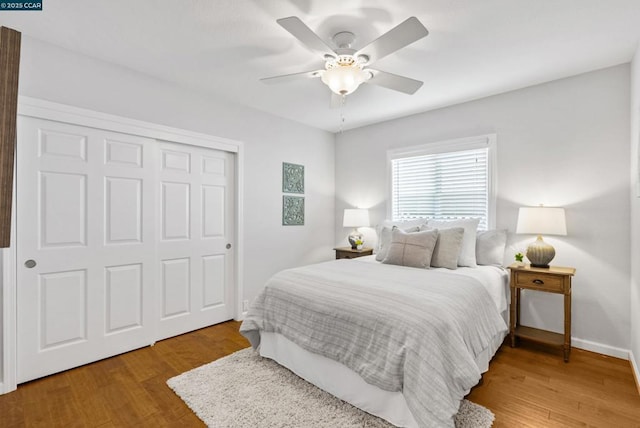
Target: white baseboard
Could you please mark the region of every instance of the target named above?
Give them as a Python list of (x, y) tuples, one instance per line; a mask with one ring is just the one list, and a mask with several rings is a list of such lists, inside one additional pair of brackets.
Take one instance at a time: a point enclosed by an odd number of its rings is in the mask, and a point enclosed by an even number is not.
[(594, 352), (605, 355), (623, 359), (628, 360), (630, 356), (630, 351), (627, 349), (619, 348), (607, 345), (578, 338), (572, 337), (571, 343), (572, 347)]
[(8, 393), (16, 390), (16, 385), (10, 385), (4, 382), (0, 382), (0, 395)]
[(640, 393), (640, 368), (638, 365), (637, 361), (634, 356), (633, 351), (629, 351), (629, 359), (631, 363), (632, 370), (638, 391), (639, 395)]

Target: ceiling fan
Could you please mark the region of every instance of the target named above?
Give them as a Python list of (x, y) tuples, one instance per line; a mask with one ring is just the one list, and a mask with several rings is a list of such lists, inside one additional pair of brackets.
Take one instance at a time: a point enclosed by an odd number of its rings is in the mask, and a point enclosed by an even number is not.
[(324, 69), (297, 73), (260, 79), (267, 84), (282, 83), (302, 78), (320, 78), (332, 91), (331, 107), (336, 107), (342, 104), (346, 95), (354, 92), (362, 82), (377, 85), (408, 94), (413, 94), (422, 86), (423, 82), (406, 77), (374, 69), (367, 68), (376, 61), (428, 35), (428, 31), (416, 17), (411, 17), (359, 50), (354, 49), (352, 45), (355, 39), (354, 33), (347, 31), (340, 32), (334, 35), (332, 40), (338, 48), (333, 49), (296, 16), (278, 19), (276, 22), (300, 41), (309, 49), (315, 53), (321, 55), (325, 62)]

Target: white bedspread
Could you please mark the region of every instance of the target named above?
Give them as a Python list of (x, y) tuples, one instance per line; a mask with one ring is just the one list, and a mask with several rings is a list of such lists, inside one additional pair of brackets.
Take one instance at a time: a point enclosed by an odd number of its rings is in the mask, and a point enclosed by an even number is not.
[[(500, 314), (508, 309), (507, 304), (507, 299), (509, 295), (509, 275), (506, 269), (498, 266), (479, 266), (474, 268), (468, 267), (459, 267), (455, 270), (443, 268), (432, 268), (431, 270), (449, 273), (455, 275), (465, 275), (477, 279), (483, 286), (489, 294)], [(351, 260), (354, 262), (359, 262), (379, 264), (381, 263), (375, 260), (375, 255), (361, 257)]]
[(506, 326), (486, 288), (472, 277), (448, 272), (339, 260), (280, 272), (269, 281), (250, 309), (240, 330), (257, 348), (261, 331), (279, 333), (306, 350), (335, 360), (355, 371), (368, 383), (389, 391), (402, 391), (408, 405), (419, 424), (426, 427), (453, 426), (453, 419), (461, 400), (480, 378), (481, 373), (473, 359), (490, 344), (493, 337), (506, 330)]

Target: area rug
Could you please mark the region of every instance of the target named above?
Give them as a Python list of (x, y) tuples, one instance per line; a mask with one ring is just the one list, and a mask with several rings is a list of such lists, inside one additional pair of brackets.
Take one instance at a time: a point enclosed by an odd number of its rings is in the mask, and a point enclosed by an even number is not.
[[(270, 359), (260, 357), (253, 349), (248, 348), (170, 379), (166, 382), (207, 426), (218, 428), (275, 427), (298, 427), (347, 428), (351, 427), (382, 428), (393, 427), (388, 422), (364, 412), (305, 381)], [(456, 419), (456, 428), (490, 428), (495, 417), (490, 410), (464, 399)]]

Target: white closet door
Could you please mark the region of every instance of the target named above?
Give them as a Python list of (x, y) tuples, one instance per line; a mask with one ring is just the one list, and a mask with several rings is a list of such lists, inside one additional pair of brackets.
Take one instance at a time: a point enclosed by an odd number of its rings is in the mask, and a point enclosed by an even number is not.
[(148, 139), (39, 119), (20, 117), (18, 127), (17, 168), (17, 217), (18, 369), (19, 383), (154, 343), (154, 284), (157, 271), (155, 233), (156, 214), (155, 141)]
[(233, 318), (234, 251), (233, 247), (235, 178), (233, 154), (217, 150), (171, 143), (160, 143), (159, 148), (159, 181), (160, 214), (157, 233), (159, 264), (158, 308), (160, 316), (158, 339), (166, 338)]

